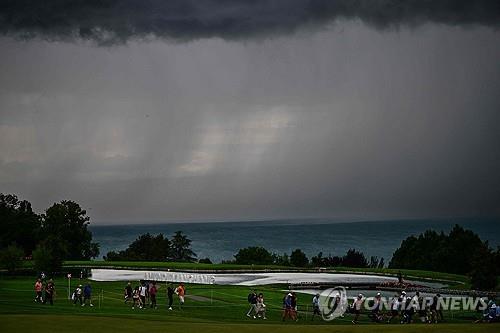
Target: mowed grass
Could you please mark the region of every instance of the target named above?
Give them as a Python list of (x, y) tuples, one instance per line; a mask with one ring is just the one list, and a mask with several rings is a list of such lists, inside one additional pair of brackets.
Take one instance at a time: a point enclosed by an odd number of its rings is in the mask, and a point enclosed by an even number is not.
[[(24, 332), (28, 333), (55, 332), (88, 332), (92, 333), (101, 332), (145, 332), (152, 333), (159, 332), (208, 333), (231, 332), (246, 333), (257, 332), (296, 333), (356, 332), (383, 333), (406, 332), (411, 333), (415, 332), (442, 333), (468, 332), (472, 333), (485, 331), (485, 325), (469, 325), (451, 324), (429, 325), (407, 325), (403, 327), (396, 325), (355, 325), (316, 326), (299, 324), (295, 325), (283, 325), (269, 324), (255, 325), (224, 323), (199, 323), (186, 321), (180, 322), (172, 322), (138, 319), (103, 317), (38, 315), (14, 315), (8, 316), (0, 315), (2, 332)], [(487, 327), (491, 330), (497, 327)]]
[[(281, 286), (272, 286), (258, 287), (257, 292), (264, 292), (268, 320), (251, 319), (245, 316), (248, 309), (247, 297), (250, 287), (230, 286), (187, 285), (187, 297), (185, 306), (180, 310), (176, 297), (173, 311), (168, 311), (166, 306), (165, 283), (159, 284), (158, 309), (132, 309), (130, 304), (124, 304), (123, 295), (124, 282), (92, 282), (94, 307), (74, 306), (67, 298), (67, 280), (62, 278), (55, 279), (57, 294), (54, 306), (38, 304), (34, 302), (33, 279), (22, 277), (1, 277), (0, 282), (0, 332), (83, 332), (100, 330), (104, 332), (136, 332), (143, 329), (149, 332), (166, 331), (201, 332), (282, 332), (324, 332), (364, 331), (377, 332), (413, 331), (446, 332), (474, 332), (484, 325), (471, 324), (476, 314), (468, 312), (445, 313), (447, 324), (430, 325), (417, 323), (410, 325), (388, 324), (371, 324), (366, 314), (362, 315), (359, 325), (354, 327), (350, 322), (352, 318), (348, 315), (330, 322), (326, 322), (318, 319), (311, 321), (310, 305), (311, 295), (298, 294), (299, 322), (281, 322), (281, 306), (284, 293)], [(87, 280), (72, 279), (72, 289), (78, 284), (85, 284)]]

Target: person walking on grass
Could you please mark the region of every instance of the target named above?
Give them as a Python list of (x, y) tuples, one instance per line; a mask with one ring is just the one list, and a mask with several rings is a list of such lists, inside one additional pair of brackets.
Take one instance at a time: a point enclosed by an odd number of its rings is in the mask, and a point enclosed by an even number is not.
[(297, 297), (295, 292), (292, 292), (291, 301), (291, 309), (290, 311), (291, 319), (295, 321), (298, 321), (298, 310), (297, 301)]
[(246, 315), (247, 317), (251, 317), (253, 312), (253, 316), (255, 317), (255, 315), (257, 312), (257, 307), (256, 309), (257, 303), (257, 297), (258, 297), (255, 291), (256, 290), (252, 290), (250, 294), (248, 295), (247, 299), (250, 306), (250, 307)]
[(386, 321), (389, 325), (393, 319), (397, 317), (399, 317), (400, 299), (400, 297), (396, 292), (394, 296), (392, 299), (390, 304), (391, 314), (390, 318)]
[(311, 320), (312, 322), (314, 319), (315, 315), (321, 316), (319, 302), (320, 304), (320, 294), (318, 293), (313, 297), (312, 302), (312, 304), (313, 312)]
[(142, 305), (140, 295), (140, 290), (139, 286), (136, 286), (134, 290), (133, 289), (132, 300), (133, 300), (132, 309), (135, 309), (136, 306), (140, 308), (142, 308)]
[(44, 304), (46, 304), (48, 301), (50, 305), (53, 305), (53, 303), (55, 296), (56, 292), (55, 289), (55, 285), (52, 279), (50, 279), (45, 286), (45, 297), (43, 303)]
[(178, 295), (180, 308), (184, 305), (185, 299), (185, 287), (183, 283), (179, 283), (181, 284), (176, 288), (175, 293)]
[(127, 304), (129, 300), (132, 301), (134, 300), (132, 298), (133, 290), (130, 283), (129, 281), (124, 289), (124, 294), (125, 304)]
[(34, 286), (35, 294), (35, 302), (37, 302), (42, 303), (43, 301), (42, 293), (43, 289), (43, 285), (41, 279), (37, 279)]
[(355, 315), (354, 319), (352, 321), (353, 324), (357, 324), (358, 322), (359, 317), (361, 313), (362, 306), (364, 299), (362, 294), (359, 294), (357, 298), (354, 300), (353, 307), (353, 311)]
[(256, 311), (256, 317), (254, 314), (254, 320), (257, 316), (257, 318), (261, 318), (264, 320), (266, 320), (266, 306), (264, 303), (264, 298), (263, 293), (260, 293), (257, 298)]
[(74, 292), (73, 303), (73, 305), (76, 305), (77, 302), (79, 302), (79, 305), (82, 306), (83, 306), (82, 295), (83, 291), (82, 289), (82, 285), (78, 285)]
[(156, 309), (157, 309), (157, 302), (156, 297), (158, 289), (154, 280), (150, 285), (149, 292), (151, 303), (150, 307)]
[(83, 290), (83, 305), (81, 306), (85, 306), (87, 304), (87, 300), (88, 302), (90, 307), (93, 307), (92, 300), (92, 288), (90, 283), (87, 283)]
[(139, 288), (139, 294), (141, 302), (141, 308), (144, 309), (145, 309), (146, 305), (146, 295), (147, 289), (145, 283), (146, 282), (142, 282), (141, 286)]
[(168, 307), (168, 310), (172, 310), (173, 300), (173, 295), (175, 294), (175, 290), (172, 285), (171, 283), (170, 283), (167, 288)]
[(283, 299), (283, 306), (282, 321), (284, 321), (288, 318), (292, 319), (292, 293), (287, 293)]

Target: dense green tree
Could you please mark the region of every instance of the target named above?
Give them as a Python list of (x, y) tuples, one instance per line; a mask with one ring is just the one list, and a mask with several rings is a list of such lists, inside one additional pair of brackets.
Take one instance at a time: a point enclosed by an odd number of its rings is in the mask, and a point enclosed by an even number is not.
[(342, 264), (342, 258), (338, 256), (332, 256), (330, 255), (326, 257), (324, 257), (322, 252), (319, 252), (318, 255), (312, 257), (311, 260), (312, 265), (318, 267), (334, 267), (341, 266)]
[(42, 226), (41, 233), (43, 238), (53, 237), (55, 241), (60, 242), (66, 250), (66, 255), (65, 259), (77, 260), (88, 259), (98, 256), (99, 252), (98, 244), (92, 242), (92, 233), (88, 230), (89, 218), (86, 213), (76, 202), (70, 201), (62, 201), (51, 206), (42, 217)]
[(426, 231), (417, 237), (413, 236), (409, 237), (403, 241), (401, 245), (394, 253), (389, 265), (390, 268), (396, 268), (419, 269), (460, 274), (466, 274), (470, 272), (473, 266), (476, 253), (481, 250), (488, 247), (476, 234), (457, 225), (455, 225), (448, 235), (430, 230)]
[(235, 264), (256, 264), (268, 265), (273, 264), (273, 255), (263, 247), (248, 247), (239, 250), (235, 256)]
[(292, 266), (297, 267), (306, 267), (309, 263), (309, 261), (305, 253), (300, 249), (296, 249), (291, 253), (290, 258), (290, 262)]
[(346, 254), (342, 259), (342, 265), (346, 267), (355, 267), (364, 268), (368, 267), (368, 262), (366, 258), (363, 253), (354, 249), (349, 249)]
[(196, 259), (196, 254), (192, 251), (191, 246), (191, 240), (186, 237), (181, 231), (177, 231), (174, 235), (171, 240), (171, 254), (172, 260), (176, 261), (185, 262), (194, 262)]
[(33, 257), (34, 267), (36, 271), (41, 272), (45, 272), (50, 275), (57, 272), (60, 272), (64, 259), (67, 257), (67, 250), (65, 242), (61, 242), (59, 237), (55, 236), (49, 236), (38, 244), (36, 248), (33, 252)]
[(473, 259), (472, 264), (472, 268), (469, 274), (471, 281), (472, 288), (478, 290), (493, 290), (497, 285), (497, 277), (499, 273), (499, 268), (496, 264), (496, 260), (495, 253), (490, 249), (486, 247), (477, 250)]
[(7, 269), (7, 271), (12, 272), (16, 270), (21, 267), (22, 263), (23, 253), (24, 255), (23, 249), (14, 244), (12, 244), (7, 247), (1, 250), (0, 251), (0, 261), (1, 267)]
[(27, 200), (19, 200), (17, 196), (9, 194), (0, 194), (0, 220), (2, 231), (0, 234), (0, 249), (7, 247), (14, 243), (21, 247), (25, 256), (31, 255), (37, 243), (40, 227), (40, 218), (37, 214), (33, 212), (31, 205)]
[(161, 233), (155, 236), (148, 233), (141, 235), (129, 245), (127, 249), (122, 251), (117, 252), (111, 251), (106, 255), (105, 259), (111, 261), (166, 261), (170, 258), (171, 250), (171, 242)]

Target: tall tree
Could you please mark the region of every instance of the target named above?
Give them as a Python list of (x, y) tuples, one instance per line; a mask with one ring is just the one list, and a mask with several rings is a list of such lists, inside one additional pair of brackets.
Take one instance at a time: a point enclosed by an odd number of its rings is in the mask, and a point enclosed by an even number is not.
[(31, 205), (27, 200), (19, 200), (17, 196), (10, 194), (4, 194), (0, 193), (0, 220), (2, 231), (0, 234), (0, 248), (5, 248), (13, 244), (16, 244), (21, 247), (25, 255), (31, 255), (36, 245), (38, 236), (40, 229), (40, 218), (37, 214), (33, 212)]
[(368, 267), (368, 262), (364, 254), (361, 252), (354, 249), (349, 249), (346, 254), (342, 259), (342, 265), (346, 267), (357, 267), (364, 268)]
[(192, 251), (191, 246), (191, 240), (186, 237), (181, 231), (177, 231), (172, 238), (171, 243), (171, 256), (174, 261), (189, 262), (194, 262), (196, 259), (196, 254)]
[(52, 237), (54, 241), (60, 242), (66, 250), (66, 257), (63, 259), (70, 259), (74, 260), (89, 259), (98, 256), (99, 252), (99, 247), (97, 243), (92, 242), (92, 234), (88, 229), (89, 222), (90, 218), (86, 215), (86, 211), (81, 208), (76, 202), (70, 201), (64, 201), (54, 204), (48, 208), (42, 218), (42, 238)]
[(116, 261), (120, 260), (125, 261), (165, 261), (169, 259), (171, 252), (171, 244), (167, 237), (160, 233), (156, 236), (147, 233), (139, 236), (135, 241), (130, 244), (126, 250), (117, 252), (111, 251), (106, 255), (105, 259), (111, 261)]
[(432, 230), (428, 230), (416, 237), (412, 236), (404, 240), (399, 248), (394, 253), (389, 265), (390, 268), (396, 268), (419, 269), (437, 271), (460, 274), (467, 274), (472, 270), (478, 251), (483, 251), (488, 248), (488, 244), (480, 239), (478, 235), (457, 225), (455, 225), (447, 236), (444, 232), (438, 233)]
[(265, 265), (273, 264), (274, 260), (273, 255), (263, 247), (249, 247), (245, 248), (241, 248), (235, 256), (235, 262), (236, 264)]
[(292, 266), (299, 267), (304, 267), (308, 265), (309, 261), (305, 253), (300, 249), (295, 249), (295, 250), (291, 252), (290, 258), (290, 262)]

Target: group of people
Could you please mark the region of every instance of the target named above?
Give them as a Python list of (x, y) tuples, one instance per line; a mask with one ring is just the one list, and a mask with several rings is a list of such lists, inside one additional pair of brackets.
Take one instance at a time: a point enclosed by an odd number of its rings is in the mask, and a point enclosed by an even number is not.
[(71, 296), (71, 298), (73, 301), (73, 305), (75, 305), (78, 303), (82, 306), (88, 305), (93, 308), (92, 299), (92, 288), (90, 282), (83, 287), (80, 283), (77, 287), (73, 292)]
[[(35, 282), (34, 286), (35, 296), (34, 300), (36, 303), (47, 304), (53, 305), (55, 300), (56, 292), (55, 284), (53, 279), (46, 280), (43, 273)], [(80, 283), (71, 294), (71, 298), (74, 306), (78, 303), (82, 306), (88, 305), (93, 307), (92, 300), (92, 288), (90, 283), (88, 283), (83, 287)]]
[(35, 297), (34, 301), (38, 303), (47, 304), (53, 305), (54, 299), (56, 295), (55, 285), (52, 279), (45, 281), (45, 276), (43, 275), (37, 279), (34, 285)]
[[(417, 291), (412, 298), (404, 291), (400, 293), (396, 293), (390, 300), (386, 306), (390, 307), (385, 312), (381, 293), (379, 292), (369, 301), (367, 309), (370, 309), (367, 314), (370, 321), (381, 323), (381, 322), (392, 323), (395, 318), (400, 324), (408, 324), (414, 322), (416, 316), (423, 323), (436, 323), (444, 320), (442, 309), (439, 306), (441, 295), (437, 293), (430, 302)], [(340, 317), (344, 317), (344, 312), (353, 315), (352, 323), (356, 325), (363, 311), (363, 306), (367, 300), (362, 293), (354, 297), (351, 303), (345, 305), (341, 304), (340, 295), (334, 296), (331, 304), (331, 314), (339, 306), (345, 306), (345, 311), (340, 311)], [(313, 313), (312, 321), (315, 315), (321, 315), (319, 304), (320, 295), (316, 294), (312, 300)]]
[[(124, 289), (125, 305), (132, 301), (132, 309), (138, 308), (141, 309), (148, 307), (156, 309), (157, 307), (157, 296), (159, 288), (160, 288), (155, 281), (147, 281), (141, 280), (139, 284), (133, 289), (129, 281)], [(167, 285), (166, 295), (168, 300), (168, 310), (173, 310), (172, 306), (173, 304), (173, 295), (176, 294), (179, 300), (179, 304), (182, 308), (185, 302), (184, 298), (186, 290), (184, 284), (180, 283), (175, 289), (171, 283)]]
[(256, 319), (260, 318), (261, 319), (266, 320), (266, 305), (264, 302), (264, 296), (262, 292), (258, 294), (254, 291), (252, 291), (248, 296), (248, 301), (250, 305), (250, 308), (246, 315), (248, 317), (252, 317), (250, 318)]
[[(372, 310), (368, 313), (368, 317), (374, 322), (383, 322), (392, 323), (395, 319), (402, 324), (408, 324), (413, 323), (416, 317), (423, 323), (436, 323), (444, 320), (442, 309), (439, 306), (441, 295), (437, 294), (433, 297), (431, 303), (417, 291), (413, 296), (409, 296), (404, 290), (400, 293), (396, 293), (391, 299), (389, 304), (390, 312), (384, 312), (381, 293), (377, 293), (375, 297), (370, 301), (369, 308)], [(365, 299), (364, 294), (360, 294), (354, 298), (352, 304), (348, 307), (347, 312), (354, 314), (353, 324), (357, 324)]]
[(492, 323), (496, 322), (500, 322), (500, 305), (497, 305), (495, 301), (491, 299), (487, 303), (487, 307), (482, 311), (481, 316), (475, 323), (484, 322)]

